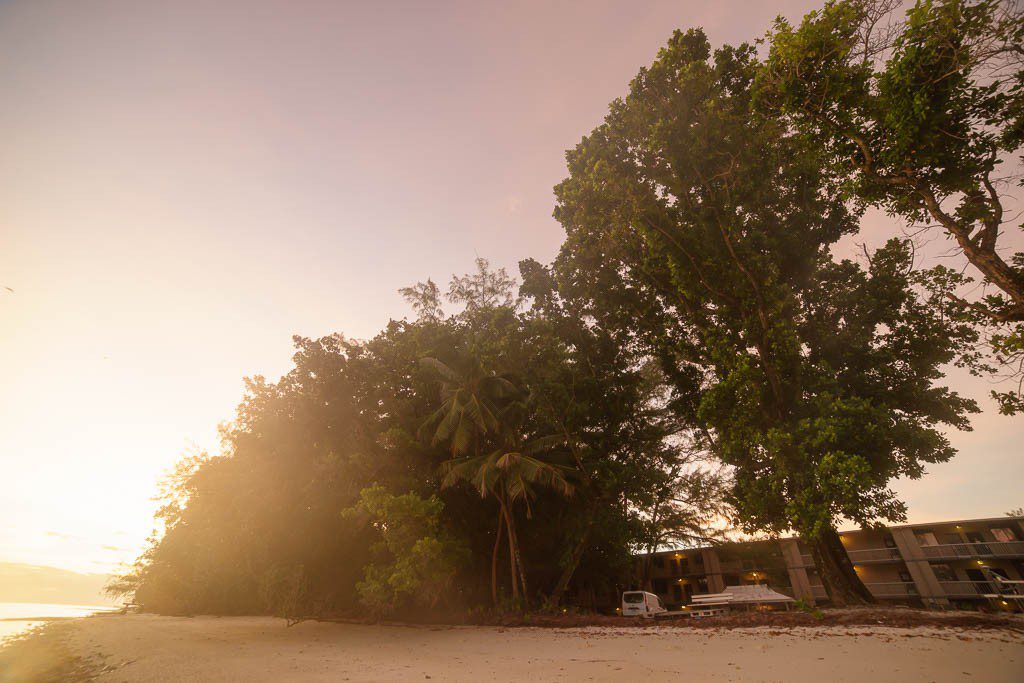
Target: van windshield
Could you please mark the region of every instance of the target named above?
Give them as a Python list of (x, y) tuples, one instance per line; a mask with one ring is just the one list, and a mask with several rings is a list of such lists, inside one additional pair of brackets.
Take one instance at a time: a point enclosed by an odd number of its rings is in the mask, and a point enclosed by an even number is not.
[(644, 595), (641, 591), (636, 593), (624, 593), (623, 598), (624, 602), (632, 604), (641, 603), (644, 601)]

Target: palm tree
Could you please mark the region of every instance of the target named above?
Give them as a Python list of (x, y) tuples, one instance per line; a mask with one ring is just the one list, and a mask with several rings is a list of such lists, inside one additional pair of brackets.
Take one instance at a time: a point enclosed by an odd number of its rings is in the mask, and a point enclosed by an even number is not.
[[(536, 487), (547, 487), (567, 497), (573, 494), (573, 487), (567, 476), (571, 468), (542, 460), (531, 453), (535, 448), (528, 446), (518, 449), (499, 448), (485, 455), (454, 458), (442, 464), (442, 489), (466, 481), (484, 497), (493, 496), (499, 502), (500, 520), (504, 520), (509, 540), (510, 566), (513, 600), (518, 601), (521, 592), (523, 601), (529, 601), (525, 570), (521, 555), (514, 515), (514, 504), (524, 502), (528, 519), (532, 517), (531, 501), (536, 496)], [(492, 558), (492, 597), (496, 599), (496, 569), (497, 543)]]
[[(515, 385), (507, 378), (486, 373), (476, 358), (468, 359), (469, 371), (461, 373), (436, 358), (422, 358), (421, 364), (439, 376), (441, 384), (441, 405), (421, 426), (421, 436), (430, 432), (432, 444), (449, 443), (453, 463), (460, 458), (479, 458), (481, 442), (490, 434), (495, 434), (501, 429), (499, 403), (516, 392)], [(491, 589), (493, 602), (497, 605), (497, 564), (502, 536), (506, 526), (504, 502), (499, 497), (499, 513), (495, 543), (492, 553)], [(513, 580), (514, 593), (517, 586)]]
[(499, 432), (501, 428), (499, 404), (518, 390), (508, 377), (486, 373), (477, 361), (473, 360), (467, 372), (459, 372), (436, 358), (422, 358), (421, 363), (439, 376), (441, 381), (441, 406), (428, 417), (421, 428), (421, 433), (434, 429), (430, 439), (434, 445), (445, 442), (449, 443), (453, 458), (471, 451), (478, 455), (480, 442), (486, 435)]
[[(521, 587), (523, 599), (528, 600), (525, 570), (521, 556), (512, 507), (519, 501), (525, 504), (528, 518), (533, 515), (530, 503), (538, 486), (550, 488), (568, 496), (573, 490), (566, 476), (569, 468), (541, 460), (536, 454), (550, 448), (548, 439), (540, 439), (525, 447), (521, 445), (522, 392), (508, 377), (486, 373), (477, 359), (472, 360), (469, 372), (460, 373), (437, 359), (427, 358), (421, 362), (440, 376), (442, 405), (424, 422), (423, 431), (433, 430), (432, 444), (448, 442), (453, 457), (442, 465), (442, 489), (466, 481), (484, 497), (495, 497), (499, 506), (498, 526), (492, 556), (492, 600), (497, 604), (497, 563), (503, 528), (509, 538), (509, 556), (513, 601), (519, 602)], [(481, 445), (486, 442), (501, 444), (486, 454), (481, 454)]]

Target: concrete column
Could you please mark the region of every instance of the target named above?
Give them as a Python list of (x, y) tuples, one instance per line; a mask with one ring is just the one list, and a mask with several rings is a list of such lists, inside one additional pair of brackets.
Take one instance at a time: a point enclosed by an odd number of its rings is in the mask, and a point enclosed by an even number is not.
[(815, 600), (812, 587), (800, 549), (797, 539), (791, 538), (779, 539), (780, 547), (786, 564), (792, 588), (795, 597), (804, 601), (811, 605), (815, 605)]
[(947, 597), (919, 543), (911, 528), (893, 528), (891, 532), (898, 549), (904, 560), (906, 565), (925, 606), (948, 606), (949, 602)]
[(710, 548), (701, 549), (705, 572), (708, 583), (708, 589), (710, 593), (720, 593), (724, 591), (725, 586), (722, 574), (720, 561), (717, 554), (714, 549)]

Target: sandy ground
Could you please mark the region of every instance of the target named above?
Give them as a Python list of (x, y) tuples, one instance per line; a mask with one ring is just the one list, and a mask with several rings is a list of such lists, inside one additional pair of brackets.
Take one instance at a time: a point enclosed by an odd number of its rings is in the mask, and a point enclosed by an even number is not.
[(69, 650), (82, 657), (92, 657), (105, 666), (99, 681), (409, 681), (431, 679), (442, 681), (634, 681), (651, 674), (707, 681), (851, 681), (877, 683), (884, 681), (1024, 681), (1024, 634), (1005, 631), (972, 631), (924, 628), (844, 627), (721, 629), (587, 627), (571, 629), (476, 627), (378, 626), (305, 621), (288, 629), (283, 620), (258, 617), (167, 617), (133, 615), (89, 617), (60, 624)]

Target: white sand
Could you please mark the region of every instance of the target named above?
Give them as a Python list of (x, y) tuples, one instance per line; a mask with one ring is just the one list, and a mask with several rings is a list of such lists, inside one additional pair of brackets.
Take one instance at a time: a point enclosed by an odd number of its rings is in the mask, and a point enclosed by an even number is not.
[(850, 627), (779, 629), (696, 630), (667, 627), (644, 629), (620, 628), (549, 629), (476, 627), (378, 626), (307, 622), (288, 628), (280, 619), (248, 617), (206, 617), (184, 618), (133, 615), (89, 617), (72, 623), (70, 645), (81, 654), (101, 653), (112, 670), (99, 681), (410, 681), (430, 679), (441, 681), (629, 681), (652, 675), (690, 681), (855, 681), (865, 683), (888, 681), (983, 681), (987, 683), (1024, 681), (1024, 637), (1006, 632)]

